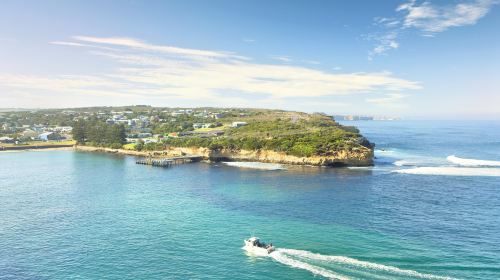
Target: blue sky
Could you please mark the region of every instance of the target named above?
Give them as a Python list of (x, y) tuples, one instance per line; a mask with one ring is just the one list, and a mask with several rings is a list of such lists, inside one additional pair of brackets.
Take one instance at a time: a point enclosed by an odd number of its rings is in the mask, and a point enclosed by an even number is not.
[(0, 107), (77, 107), (99, 105), (149, 104), (156, 106), (207, 106), (281, 108), (311, 112), (319, 111), (335, 114), (361, 114), (394, 115), (409, 117), (500, 119), (500, 2), (495, 0), (431, 1), (89, 1), (4, 1), (0, 5)]

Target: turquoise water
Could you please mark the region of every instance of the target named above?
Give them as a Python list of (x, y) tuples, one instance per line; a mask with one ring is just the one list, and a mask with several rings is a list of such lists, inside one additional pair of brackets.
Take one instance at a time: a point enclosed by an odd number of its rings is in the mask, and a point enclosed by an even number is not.
[[(449, 155), (467, 159), (500, 161), (500, 124), (484, 122), (350, 122), (359, 126), (365, 135), (377, 144), (377, 159), (374, 168), (341, 169), (298, 167), (275, 171), (244, 169), (217, 164), (200, 163), (181, 165), (166, 169), (137, 165), (132, 157), (64, 151), (8, 152), (0, 154), (0, 279), (329, 279), (445, 279), (444, 277), (466, 279), (500, 279), (500, 176), (446, 176), (440, 171), (442, 167), (463, 168), (446, 160)], [(269, 257), (248, 256), (242, 249), (243, 239), (255, 234), (280, 248)], [(401, 174), (393, 171), (433, 166), (435, 175)], [(491, 168), (474, 166), (466, 168)]]

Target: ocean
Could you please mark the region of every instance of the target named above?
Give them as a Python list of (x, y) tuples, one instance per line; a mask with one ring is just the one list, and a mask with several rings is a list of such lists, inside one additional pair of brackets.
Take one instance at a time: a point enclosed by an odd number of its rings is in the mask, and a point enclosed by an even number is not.
[[(135, 164), (134, 157), (105, 154), (63, 151), (0, 152), (0, 279), (500, 279), (500, 123), (472, 121), (362, 121), (344, 123), (358, 126), (363, 134), (376, 145), (376, 158), (374, 167), (358, 168), (279, 167), (252, 169), (252, 165), (195, 163), (174, 166), (166, 169)], [(242, 250), (244, 238), (256, 236), (277, 246), (277, 251), (266, 257), (251, 256)]]

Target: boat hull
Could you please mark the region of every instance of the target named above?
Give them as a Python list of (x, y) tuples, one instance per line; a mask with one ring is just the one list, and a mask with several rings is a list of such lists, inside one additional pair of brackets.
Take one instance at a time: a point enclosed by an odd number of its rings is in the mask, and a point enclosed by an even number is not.
[(267, 255), (275, 251), (275, 247), (273, 246), (271, 246), (266, 248), (253, 245), (252, 243), (246, 240), (245, 241), (245, 245), (243, 248), (243, 249), (252, 254), (262, 256)]

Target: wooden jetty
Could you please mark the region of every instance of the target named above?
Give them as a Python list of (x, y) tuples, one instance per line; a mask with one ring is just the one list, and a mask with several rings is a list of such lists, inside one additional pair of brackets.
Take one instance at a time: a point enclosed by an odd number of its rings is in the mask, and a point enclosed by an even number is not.
[(180, 156), (167, 158), (148, 158), (138, 159), (135, 164), (149, 165), (159, 167), (169, 167), (175, 164), (180, 164), (199, 161), (202, 159), (202, 156), (192, 155), (188, 155), (184, 156)]
[(162, 167), (168, 167), (172, 165), (173, 164), (173, 160), (165, 159), (157, 159), (148, 158), (144, 159), (140, 159), (136, 161), (136, 164), (148, 165)]

